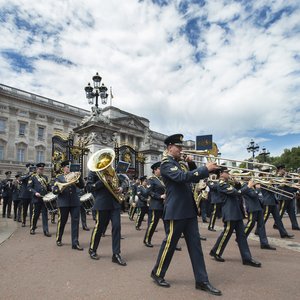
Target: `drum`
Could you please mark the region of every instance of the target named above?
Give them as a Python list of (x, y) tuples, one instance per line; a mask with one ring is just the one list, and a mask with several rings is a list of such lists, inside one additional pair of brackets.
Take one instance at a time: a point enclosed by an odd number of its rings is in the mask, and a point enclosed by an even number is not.
[(50, 213), (54, 213), (57, 212), (57, 196), (51, 192), (47, 194), (43, 197), (43, 199), (44, 203), (46, 208), (47, 208)]
[(94, 204), (94, 198), (92, 194), (91, 193), (87, 193), (85, 194), (80, 197), (80, 201), (82, 206), (85, 210), (86, 212), (91, 211), (92, 208)]

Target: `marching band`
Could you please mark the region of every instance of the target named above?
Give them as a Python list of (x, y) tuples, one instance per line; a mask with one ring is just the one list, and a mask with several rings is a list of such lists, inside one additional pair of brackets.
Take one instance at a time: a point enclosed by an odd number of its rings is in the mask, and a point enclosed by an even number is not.
[[(216, 219), (222, 217), (224, 227), (209, 254), (218, 262), (226, 262), (222, 255), (231, 236), (235, 230), (237, 244), (239, 248), (243, 264), (260, 268), (261, 263), (253, 259), (247, 242), (247, 238), (256, 225), (255, 233), (259, 236), (261, 249), (276, 250), (268, 241), (265, 225), (271, 213), (274, 220), (274, 228), (278, 230), (281, 238), (293, 239), (293, 235), (287, 232), (282, 222), (282, 215), (287, 211), (293, 230), (300, 230), (295, 211), (295, 197), (300, 188), (292, 179), (283, 166), (279, 166), (276, 176), (272, 172), (272, 167), (266, 164), (249, 176), (249, 169), (238, 170), (239, 177), (232, 173), (231, 168), (211, 162), (199, 167), (192, 160), (192, 155), (187, 154), (183, 155), (183, 135), (176, 134), (165, 138), (166, 150), (161, 161), (154, 163), (151, 167), (153, 173), (151, 177), (134, 177), (129, 184), (126, 180), (122, 181), (111, 165), (115, 157), (112, 149), (103, 149), (93, 154), (88, 164), (89, 172), (84, 183), (81, 172), (70, 172), (71, 161), (61, 161), (61, 173), (51, 183), (44, 174), (45, 163), (26, 164), (27, 174), (16, 174), (15, 179), (11, 179), (11, 171), (4, 172), (6, 177), (0, 184), (0, 190), (3, 200), (3, 208), (2, 217), (12, 218), (11, 211), (13, 202), (14, 221), (19, 222), (26, 228), (29, 207), (30, 234), (34, 236), (41, 211), (43, 232), (46, 237), (51, 237), (48, 228), (48, 212), (52, 215), (58, 214), (56, 237), (56, 243), (59, 247), (63, 245), (62, 240), (69, 213), (71, 217), (71, 229), (72, 249), (83, 251), (79, 243), (79, 220), (81, 215), (83, 229), (87, 231), (86, 214), (93, 210), (95, 225), (91, 233), (88, 252), (91, 259), (99, 260), (100, 256), (97, 252), (101, 239), (110, 221), (112, 226), (112, 262), (124, 267), (127, 263), (121, 256), (121, 205), (125, 197), (129, 204), (128, 214), (137, 231), (141, 230), (142, 222), (147, 214), (147, 226), (143, 240), (144, 245), (149, 248), (153, 248), (152, 239), (160, 219), (164, 222), (165, 238), (162, 242), (151, 276), (157, 286), (170, 287), (170, 283), (164, 279), (180, 238), (184, 236), (193, 267), (196, 288), (214, 295), (222, 295), (221, 291), (211, 285), (206, 270), (198, 224), (198, 216), (202, 216), (203, 223), (209, 217), (208, 230), (215, 232)], [(207, 207), (210, 202), (210, 211), (206, 211)]]

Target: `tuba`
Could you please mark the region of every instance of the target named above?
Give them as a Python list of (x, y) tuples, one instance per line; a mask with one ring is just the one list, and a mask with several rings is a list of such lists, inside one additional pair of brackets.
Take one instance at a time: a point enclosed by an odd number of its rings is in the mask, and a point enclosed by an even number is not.
[(123, 195), (118, 193), (119, 184), (119, 180), (115, 171), (112, 165), (115, 158), (115, 153), (113, 149), (106, 148), (97, 151), (92, 155), (88, 161), (87, 166), (89, 170), (95, 172), (104, 185), (119, 203), (123, 203)]
[(64, 176), (66, 181), (65, 183), (57, 182), (54, 183), (55, 186), (58, 186), (59, 191), (62, 192), (63, 192), (64, 189), (70, 185), (75, 184), (79, 179), (81, 175), (81, 172), (70, 172)]

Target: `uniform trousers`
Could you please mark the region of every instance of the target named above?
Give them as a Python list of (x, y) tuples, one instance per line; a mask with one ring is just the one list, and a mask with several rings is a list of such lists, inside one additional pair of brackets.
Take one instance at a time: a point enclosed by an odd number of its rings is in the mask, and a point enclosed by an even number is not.
[(214, 229), (215, 224), (217, 216), (221, 215), (222, 203), (214, 203), (213, 205), (213, 209), (210, 216), (210, 219), (208, 228), (213, 229)]
[(163, 210), (149, 210), (148, 225), (145, 235), (144, 240), (144, 242), (149, 243), (151, 243), (152, 237), (154, 233), (156, 228), (159, 221), (159, 219), (161, 219), (163, 214)]
[(43, 230), (44, 232), (48, 232), (48, 211), (44, 204), (45, 203), (41, 200), (38, 202), (33, 204), (33, 210), (31, 226), (31, 230), (35, 230), (36, 228), (37, 222), (41, 212), (42, 212), (42, 218)]
[(264, 222), (266, 223), (271, 213), (273, 215), (274, 221), (278, 228), (281, 237), (285, 236), (288, 234), (284, 226), (280, 217), (279, 212), (277, 205), (268, 205), (264, 206)]
[(86, 211), (83, 206), (82, 204), (80, 207), (80, 214), (82, 226), (83, 228), (86, 227), (87, 227), (86, 216)]
[(12, 198), (10, 197), (3, 197), (3, 207), (2, 216), (5, 217), (7, 212), (7, 217), (11, 217), (11, 212), (12, 202)]
[(237, 241), (241, 256), (243, 261), (248, 261), (251, 259), (251, 255), (246, 236), (244, 232), (244, 225), (242, 220), (237, 220), (235, 221), (224, 221), (224, 229), (223, 231), (218, 238), (216, 242), (216, 243), (212, 249), (212, 252), (220, 256), (222, 256), (222, 255), (231, 236), (234, 230), (235, 230), (236, 234), (236, 241)]
[(90, 250), (93, 252), (97, 252), (97, 251), (101, 238), (102, 235), (106, 229), (107, 225), (110, 219), (112, 226), (112, 250), (113, 254), (120, 254), (121, 227), (120, 209), (113, 209), (111, 210), (96, 210), (96, 223), (94, 228), (92, 232), (90, 243)]
[(162, 243), (158, 256), (157, 261), (154, 267), (153, 272), (159, 277), (164, 278), (164, 277), (169, 266), (178, 242), (178, 241), (183, 233), (184, 236), (192, 265), (195, 279), (196, 282), (208, 282), (208, 277), (205, 265), (204, 258), (201, 245), (200, 236), (197, 217), (192, 218), (179, 220), (166, 220), (164, 221), (166, 236)]
[(139, 210), (136, 221), (136, 224), (135, 224), (138, 229), (141, 225), (143, 220), (146, 213), (148, 213), (148, 207), (146, 206), (144, 207), (140, 207)]
[(79, 244), (78, 238), (79, 236), (79, 224), (80, 208), (79, 206), (76, 206), (72, 207), (59, 207), (58, 210), (58, 219), (57, 226), (56, 241), (62, 241), (62, 238), (64, 231), (66, 223), (67, 223), (69, 214), (71, 215), (71, 236), (72, 246), (75, 246)]
[(299, 226), (296, 215), (295, 204), (295, 199), (290, 199), (292, 200), (282, 200), (280, 204), (279, 212), (280, 214), (280, 218), (282, 219), (284, 212), (287, 211), (293, 229), (299, 228)]
[(20, 221), (21, 219), (21, 200), (19, 199), (14, 201), (13, 200), (14, 207), (13, 205), (14, 211), (14, 220), (16, 221)]
[(22, 217), (22, 224), (26, 225), (26, 220), (28, 211), (28, 207), (29, 205), (30, 213), (29, 215), (30, 219), (30, 227), (31, 225), (32, 216), (33, 210), (33, 204), (31, 202), (32, 199), (30, 198), (23, 198), (21, 199), (22, 205), (22, 213), (21, 211)]
[(246, 237), (248, 237), (257, 222), (257, 229), (256, 229), (260, 239), (260, 242), (261, 246), (265, 246), (269, 244), (268, 241), (266, 234), (265, 226), (263, 216), (263, 211), (261, 210), (259, 211), (249, 212), (248, 215), (248, 221), (245, 227), (245, 229), (244, 231), (246, 235)]

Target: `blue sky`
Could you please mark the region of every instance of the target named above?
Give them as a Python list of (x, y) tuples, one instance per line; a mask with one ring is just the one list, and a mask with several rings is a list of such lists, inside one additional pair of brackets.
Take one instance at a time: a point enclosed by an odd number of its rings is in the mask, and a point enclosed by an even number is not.
[(34, 2), (27, 0), (0, 1), (0, 82), (12, 86), (84, 108), (89, 109), (83, 88), (98, 70), (105, 84), (113, 89), (114, 96), (113, 105), (125, 110), (149, 118), (151, 129), (168, 134), (182, 132), (188, 140), (198, 135), (212, 134), (224, 157), (244, 159), (250, 156), (246, 149), (251, 138), (262, 147), (266, 147), (273, 156), (280, 155), (284, 149), (299, 146), (300, 142), (300, 79), (300, 1), (282, 0), (267, 1), (231, 0), (125, 0), (82, 1), (76, 0)]

